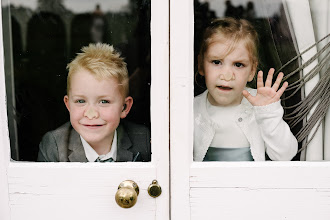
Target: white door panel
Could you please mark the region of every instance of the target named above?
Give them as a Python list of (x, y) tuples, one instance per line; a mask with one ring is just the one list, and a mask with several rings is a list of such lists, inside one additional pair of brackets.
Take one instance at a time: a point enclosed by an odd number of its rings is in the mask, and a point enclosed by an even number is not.
[(206, 219), (216, 216), (216, 219), (265, 219), (269, 220), (288, 219), (312, 219), (325, 220), (329, 219), (330, 213), (329, 208), (329, 200), (323, 198), (330, 196), (330, 192), (329, 189), (270, 189), (233, 188), (204, 188), (197, 190), (194, 188), (191, 189), (191, 220)]
[[(234, 163), (216, 162), (207, 163), (197, 162), (192, 163), (190, 171), (190, 188), (198, 188), (207, 187), (216, 188), (220, 183), (222, 188), (242, 188), (244, 187), (252, 189), (254, 188), (283, 189), (297, 188), (298, 189), (319, 188), (325, 189), (330, 187), (327, 175), (323, 175), (329, 172), (330, 168), (328, 162), (315, 162), (315, 163), (295, 161), (289, 162), (274, 162), (269, 161), (265, 162), (260, 162), (256, 163), (252, 162), (238, 162)], [(206, 169), (209, 172), (205, 172)]]
[[(8, 170), (8, 174), (10, 205), (12, 219), (24, 219), (25, 216), (30, 216), (37, 219), (43, 219), (47, 213), (52, 213), (50, 219), (91, 219), (95, 218), (102, 219), (106, 216), (112, 216), (118, 218), (133, 218), (137, 216), (142, 216), (147, 219), (154, 219), (156, 210), (156, 199), (151, 198), (148, 194), (147, 189), (152, 180), (157, 176), (153, 165), (146, 163), (128, 163), (111, 165), (109, 164), (72, 163), (68, 164), (60, 163), (46, 163), (41, 165), (33, 163), (11, 163)], [(138, 184), (140, 191), (136, 205), (129, 209), (124, 209), (118, 206), (115, 201), (115, 195), (120, 182), (128, 179), (132, 179)]]
[[(10, 161), (10, 150), (6, 111), (4, 69), (2, 61), (0, 67), (0, 106), (1, 120), (0, 135), (0, 220), (42, 219), (122, 219), (126, 218), (137, 219), (169, 219), (169, 35), (169, 6), (168, 1), (160, 1), (152, 1), (151, 8), (151, 75), (152, 79), (151, 88), (151, 128), (152, 150), (152, 161), (145, 163), (140, 162), (114, 163), (50, 163), (18, 162)], [(132, 208), (126, 209), (119, 207), (115, 201), (115, 194), (120, 183), (125, 180), (133, 180), (138, 184), (140, 191), (136, 204)], [(158, 198), (153, 198), (147, 193), (148, 186), (156, 179), (162, 188), (162, 193)], [(0, 22), (0, 60), (3, 60), (2, 22)]]
[[(110, 164), (90, 163), (45, 163), (11, 162), (10, 158), (6, 108), (5, 103), (5, 85), (3, 65), (0, 65), (0, 214), (0, 220), (43, 219), (117, 219), (127, 218), (142, 219), (172, 220), (209, 219), (288, 219), (325, 220), (330, 218), (330, 162), (238, 162), (226, 163), (214, 162), (202, 163), (193, 161), (192, 152), (193, 120), (194, 32), (193, 0), (156, 1), (152, 2), (152, 17), (151, 21), (152, 45), (151, 121), (152, 129), (152, 163), (114, 163)], [(139, 185), (140, 191), (136, 205), (129, 209), (120, 208), (115, 202), (114, 196), (121, 181), (127, 179), (133, 180)], [(147, 189), (153, 179), (157, 179), (162, 188), (162, 195), (155, 199), (148, 196)], [(3, 60), (3, 44), (0, 42), (0, 60)]]
[(191, 219), (199, 219), (203, 216), (216, 216), (220, 219), (247, 219), (247, 218), (260, 219), (328, 219), (330, 215), (328, 207), (330, 202), (328, 198), (330, 194), (329, 175), (324, 175), (330, 171), (329, 164), (321, 162), (317, 163), (299, 162), (267, 162), (257, 163), (251, 162), (246, 163), (242, 162), (238, 163), (210, 163), (206, 164), (194, 162), (192, 165), (190, 173), (190, 191)]
[[(306, 220), (315, 219), (329, 219), (330, 215), (329, 207), (330, 203), (330, 162), (324, 162), (235, 162), (193, 162), (192, 151), (193, 128), (192, 124), (193, 120), (194, 61), (193, 57), (194, 39), (193, 31), (194, 21), (193, 0), (187, 0), (177, 1), (173, 0), (170, 5), (171, 31), (170, 40), (171, 44), (170, 71), (170, 97), (171, 159), (171, 215), (172, 219), (188, 220), (193, 219), (256, 219), (260, 220), (269, 219), (302, 219)], [(219, 4), (224, 4), (224, 1), (218, 1)]]

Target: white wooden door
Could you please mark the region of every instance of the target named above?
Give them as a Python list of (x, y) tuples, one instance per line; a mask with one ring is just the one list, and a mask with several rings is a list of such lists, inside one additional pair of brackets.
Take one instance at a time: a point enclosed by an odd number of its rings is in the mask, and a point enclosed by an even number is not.
[[(193, 34), (193, 0), (167, 1), (152, 1), (152, 90), (151, 94), (152, 126), (152, 162), (148, 163), (87, 164), (75, 163), (42, 163), (14, 162), (10, 161), (10, 149), (8, 135), (3, 64), (1, 65), (0, 88), (0, 219), (95, 219), (117, 219), (122, 218), (151, 219), (226, 219), (330, 219), (330, 185), (329, 176), (330, 166), (329, 162), (269, 162), (249, 163), (245, 162), (233, 163), (200, 163), (192, 161), (193, 107)], [(114, 202), (114, 195), (120, 182), (127, 179), (132, 179), (140, 186), (140, 193), (137, 204), (132, 209), (122, 209)], [(153, 179), (157, 179), (163, 190), (162, 195), (156, 199), (149, 197), (146, 190)], [(169, 41), (168, 36), (170, 28), (170, 84), (169, 80)], [(0, 42), (0, 60), (3, 60), (3, 44)], [(169, 137), (170, 139), (170, 165), (171, 169), (169, 177)], [(170, 138), (169, 133), (169, 112), (170, 114)], [(169, 21), (169, 4), (170, 6), (170, 24)], [(169, 192), (169, 182), (171, 187), (171, 192)]]
[[(171, 219), (189, 220), (212, 219), (256, 219), (260, 220), (269, 219), (301, 219), (308, 220), (312, 219), (325, 220), (330, 218), (330, 162), (271, 162), (193, 162), (193, 109), (194, 55), (193, 50), (194, 46), (194, 20), (193, 7), (194, 1), (190, 0), (173, 1), (170, 4), (170, 49), (171, 53), (170, 60), (170, 142), (171, 150), (170, 154), (171, 162)], [(310, 31), (304, 22), (296, 21), (306, 31)], [(300, 6), (307, 1), (294, 1)]]
[[(51, 163), (17, 162), (10, 160), (10, 150), (6, 106), (5, 81), (4, 77), (2, 27), (0, 22), (0, 116), (1, 123), (0, 128), (0, 220), (41, 219), (165, 219), (169, 219), (169, 88), (169, 1), (159, 0), (161, 1), (152, 1), (151, 10), (151, 36), (152, 40), (151, 59), (152, 82), (151, 89), (151, 119), (152, 161), (147, 163), (138, 162), (116, 163)], [(140, 191), (136, 205), (128, 209), (120, 208), (115, 201), (115, 194), (120, 183), (125, 180), (133, 180), (138, 184)], [(155, 178), (162, 188), (162, 194), (157, 198), (153, 198), (148, 195), (147, 188)]]

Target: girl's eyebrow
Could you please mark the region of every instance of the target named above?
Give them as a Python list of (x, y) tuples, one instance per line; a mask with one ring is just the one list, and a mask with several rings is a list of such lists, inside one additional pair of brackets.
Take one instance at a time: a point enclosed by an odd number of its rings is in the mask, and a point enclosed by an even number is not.
[(220, 60), (218, 59), (223, 59), (223, 57), (219, 55), (211, 55), (213, 54), (205, 56), (210, 59), (215, 59)]
[[(221, 60), (225, 59), (221, 56), (217, 55), (210, 55), (206, 56), (208, 59), (213, 60)], [(246, 63), (250, 62), (250, 59), (241, 59), (237, 58), (239, 59), (235, 59), (231, 62), (238, 63), (238, 62), (241, 63)]]
[(233, 61), (237, 63), (238, 62), (242, 63), (246, 63), (249, 62), (249, 59), (240, 59)]

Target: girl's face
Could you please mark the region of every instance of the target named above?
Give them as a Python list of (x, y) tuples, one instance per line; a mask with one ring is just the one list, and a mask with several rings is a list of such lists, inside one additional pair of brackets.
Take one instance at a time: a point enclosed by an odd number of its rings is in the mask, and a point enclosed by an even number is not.
[(230, 39), (226, 39), (219, 37), (211, 41), (204, 55), (204, 59), (199, 64), (199, 73), (205, 77), (205, 80), (208, 91), (208, 99), (211, 104), (217, 106), (232, 106), (239, 105), (243, 97), (242, 93), (247, 83), (253, 80), (256, 69), (256, 65), (252, 62), (250, 54), (245, 45), (244, 41), (238, 42), (231, 50), (232, 42)]

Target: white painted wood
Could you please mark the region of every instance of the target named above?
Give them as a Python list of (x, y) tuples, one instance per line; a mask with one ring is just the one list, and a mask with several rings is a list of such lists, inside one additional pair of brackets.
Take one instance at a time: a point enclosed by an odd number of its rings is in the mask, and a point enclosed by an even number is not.
[(210, 219), (215, 217), (218, 219), (252, 219), (262, 220), (267, 219), (275, 220), (282, 219), (299, 219), (308, 220), (313, 219), (324, 220), (329, 219), (330, 215), (329, 204), (330, 206), (330, 162), (263, 162), (259, 163), (251, 162), (241, 162), (237, 163), (225, 162), (206, 163), (198, 162), (192, 164), (190, 175), (190, 193), (191, 219)]
[(156, 173), (154, 179), (157, 179), (162, 188), (162, 195), (156, 199), (156, 210), (155, 219), (161, 219), (168, 220), (170, 215), (169, 208), (170, 193), (169, 186), (169, 116), (169, 0), (159, 0), (151, 2), (151, 73), (151, 124), (152, 154), (152, 162), (156, 169)]
[[(13, 158), (18, 160), (19, 156), (17, 126), (16, 118), (14, 109), (16, 109), (15, 92), (14, 74), (13, 57), (12, 33), (12, 28), (10, 23), (5, 22), (2, 27), (3, 34), (3, 40), (8, 43), (3, 46), (5, 51), (7, 51), (7, 57), (11, 57), (11, 59), (5, 58), (6, 62), (4, 65), (5, 73), (5, 79), (6, 85), (12, 85), (6, 88), (7, 93), (6, 94), (6, 99), (7, 105), (12, 106), (11, 110), (7, 111), (8, 115), (9, 115), (8, 120), (9, 129), (12, 133), (11, 134), (11, 154)], [(7, 10), (2, 10), (2, 17), (7, 20), (11, 20), (11, 15), (9, 7), (7, 7)], [(2, 4), (8, 6), (10, 5), (9, 0), (2, 0)], [(9, 89), (7, 89), (10, 88), (10, 92)]]
[[(6, 220), (10, 218), (10, 214), (9, 199), (8, 190), (7, 171), (10, 157), (9, 138), (7, 123), (7, 116), (5, 94), (6, 94), (5, 87), (5, 78), (3, 60), (4, 60), (3, 47), (3, 43), (2, 22), (0, 22), (0, 80), (0, 219)], [(2, 18), (2, 10), (0, 10), (0, 18)]]
[(171, 0), (170, 3), (170, 79), (170, 129), (171, 181), (171, 220), (190, 220), (189, 189), (189, 168), (192, 161), (192, 157), (193, 113), (193, 50), (193, 0)]
[[(10, 162), (10, 151), (5, 98), (4, 66), (0, 65), (0, 117), (1, 122), (0, 133), (0, 220), (42, 219), (55, 220), (61, 219), (65, 220), (80, 219), (152, 219), (169, 220), (169, 214), (169, 33), (169, 1), (160, 0), (151, 2), (151, 36), (152, 40), (151, 59), (152, 80), (151, 87), (151, 127), (152, 149), (152, 162), (148, 163), (45, 163), (23, 162)], [(115, 193), (120, 182), (128, 179), (134, 180), (139, 185), (140, 191), (136, 205), (130, 209), (120, 208), (115, 202)], [(162, 194), (157, 198), (150, 197), (147, 192), (148, 185), (156, 178), (162, 188)], [(1, 38), (0, 45), (0, 60), (3, 60), (3, 48), (2, 33), (0, 33)]]
[(317, 189), (325, 189), (330, 188), (330, 183), (329, 179), (330, 175), (330, 162), (303, 162), (299, 161), (285, 162), (275, 162), (270, 161), (266, 162), (238, 162), (234, 163), (230, 162), (211, 162), (207, 163), (199, 162), (194, 162), (191, 167), (190, 176), (190, 188), (215, 188), (219, 187), (224, 188), (252, 188), (257, 189), (272, 188), (295, 189), (306, 189), (310, 188)]
[[(170, 26), (171, 52), (170, 63), (171, 79), (170, 83), (171, 119), (171, 220), (200, 219), (273, 219), (329, 219), (329, 173), (330, 165), (327, 161), (322, 163), (308, 162), (212, 163), (192, 163), (192, 137), (193, 125), (192, 121), (193, 83), (193, 0), (171, 1), (171, 17)], [(0, 220), (28, 219), (29, 215), (36, 219), (69, 219), (112, 219), (131, 217), (135, 219), (169, 219), (168, 204), (169, 200), (168, 185), (168, 119), (168, 64), (168, 34), (157, 22), (153, 23), (155, 16), (165, 24), (168, 20), (168, 1), (157, 1), (158, 8), (154, 10), (155, 0), (152, 4), (152, 100), (151, 110), (153, 155), (151, 163), (115, 163), (111, 164), (79, 163), (21, 163), (9, 162), (9, 143), (6, 116), (3, 65), (0, 65), (0, 117), (1, 122), (0, 131)], [(116, 188), (121, 181), (128, 178), (134, 180), (140, 185), (140, 193), (137, 204), (131, 209), (121, 209), (114, 202), (114, 195)], [(146, 189), (150, 181), (155, 176), (163, 188), (163, 194), (155, 200), (147, 196)], [(0, 45), (0, 60), (2, 60), (2, 39)]]
[(192, 162), (192, 132), (193, 110), (192, 106), (193, 100), (193, 54), (192, 49), (193, 17), (191, 9), (193, 1), (187, 0), (176, 1), (170, 0), (170, 14), (171, 21), (170, 26), (171, 31), (170, 40), (171, 44), (170, 49), (171, 53), (170, 60), (171, 65), (170, 72), (170, 102), (171, 174), (171, 219), (235, 219), (239, 220), (244, 219), (289, 219), (293, 220), (300, 219), (330, 219), (330, 162), (201, 162)]
[(309, 220), (313, 219), (322, 220), (328, 220), (330, 215), (330, 211), (329, 207), (330, 203), (326, 198), (330, 196), (330, 189), (277, 189), (230, 188), (229, 188), (206, 188), (198, 189), (192, 188), (190, 192), (191, 196), (191, 207), (192, 211), (191, 216), (191, 220), (210, 219), (222, 219), (239, 220), (243, 219), (264, 220), (285, 220), (289, 219), (294, 220)]
[[(155, 219), (156, 205), (156, 200), (151, 198), (147, 192), (147, 188), (156, 175), (156, 171), (153, 164), (149, 163), (98, 164), (92, 163), (45, 163), (41, 166), (36, 163), (19, 163), (15, 162), (10, 164), (8, 174), (11, 215), (11, 219), (25, 219), (28, 215), (32, 219), (44, 219), (48, 213), (53, 213), (46, 219), (103, 219), (107, 216), (117, 219), (122, 218), (151, 219)], [(132, 179), (139, 185), (140, 191), (136, 205), (129, 209), (120, 208), (115, 201), (115, 196), (118, 186), (121, 180)]]
[(262, 220), (267, 219), (316, 219), (321, 220), (329, 219), (330, 213), (329, 207), (330, 203), (330, 184), (329, 180), (330, 174), (330, 162), (263, 162), (259, 163), (249, 162), (229, 163), (227, 162), (207, 163), (196, 162), (192, 164), (190, 175), (190, 193), (191, 219), (208, 219), (216, 217), (218, 219), (258, 219)]
[[(315, 43), (315, 38), (309, 2), (308, 0), (287, 0), (283, 2), (286, 7), (285, 7), (288, 11), (291, 20), (299, 50), (301, 52), (303, 51)], [(311, 142), (306, 150), (306, 156), (305, 160), (312, 161), (323, 160), (323, 128), (324, 127), (320, 126), (315, 136)], [(315, 77), (305, 84), (305, 95), (307, 96), (315, 86), (318, 82), (320, 77), (317, 74)], [(301, 56), (302, 60), (303, 64), (317, 52), (317, 48), (315, 47), (310, 50)], [(317, 61), (315, 61), (312, 63), (303, 70), (303, 76), (311, 70), (317, 65)], [(316, 107), (314, 106), (306, 118), (310, 118)], [(316, 129), (316, 126), (312, 129), (311, 134), (313, 134)]]

